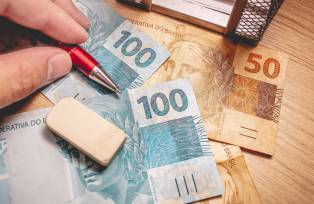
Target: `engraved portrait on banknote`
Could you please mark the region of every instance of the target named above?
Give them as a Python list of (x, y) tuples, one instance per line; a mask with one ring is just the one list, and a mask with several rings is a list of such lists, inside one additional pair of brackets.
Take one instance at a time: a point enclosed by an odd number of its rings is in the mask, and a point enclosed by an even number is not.
[[(148, 83), (150, 84), (159, 81), (165, 81), (177, 79), (182, 77), (192, 79), (191, 82), (194, 88), (194, 91), (207, 131), (212, 132), (216, 130), (219, 125), (222, 109), (224, 106), (224, 102), (231, 90), (233, 85), (233, 79), (234, 77), (233, 70), (227, 57), (210, 45), (207, 45), (207, 38), (203, 39), (193, 34), (182, 34), (182, 37), (173, 39), (167, 46), (171, 54), (171, 58), (164, 64), (164, 71), (156, 72), (158, 76), (154, 76)], [(155, 82), (154, 79), (158, 79)]]

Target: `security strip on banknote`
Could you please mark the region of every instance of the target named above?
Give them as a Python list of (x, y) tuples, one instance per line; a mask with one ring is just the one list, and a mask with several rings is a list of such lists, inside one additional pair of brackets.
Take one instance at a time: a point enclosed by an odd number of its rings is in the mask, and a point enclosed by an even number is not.
[[(73, 203), (162, 203), (188, 203), (223, 194), (223, 188), (218, 173), (212, 150), (207, 137), (191, 86), (188, 80), (178, 80), (161, 84), (148, 88), (140, 88), (131, 90), (117, 98), (113, 95), (105, 95), (85, 100), (86, 104), (100, 115), (125, 131), (128, 137), (124, 146), (107, 168), (103, 168), (67, 143), (49, 132), (44, 125), (44, 118), (48, 111), (48, 109), (26, 113), (8, 118), (0, 127), (1, 155), (1, 166), (0, 194), (5, 204), (15, 202), (19, 203), (23, 201), (50, 200), (56, 201), (52, 196), (57, 196), (57, 203), (65, 203), (65, 201)], [(35, 193), (39, 188), (44, 190), (40, 194)], [(26, 190), (25, 185), (31, 187)]]

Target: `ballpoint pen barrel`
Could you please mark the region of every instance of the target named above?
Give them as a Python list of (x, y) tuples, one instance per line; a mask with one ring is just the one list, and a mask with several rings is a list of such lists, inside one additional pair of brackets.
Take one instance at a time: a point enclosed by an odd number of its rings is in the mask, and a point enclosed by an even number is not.
[(92, 57), (84, 50), (80, 47), (78, 46), (74, 46), (61, 44), (58, 46), (68, 52), (71, 58), (73, 63), (84, 75), (89, 76), (89, 74), (93, 69), (96, 66), (98, 66), (98, 62)]
[(107, 88), (115, 92), (117, 92), (121, 93), (117, 86), (109, 75), (106, 73), (95, 59), (83, 49), (79, 46), (73, 45), (66, 45), (58, 42), (58, 46), (68, 52), (74, 65), (85, 75), (91, 79), (102, 85)]

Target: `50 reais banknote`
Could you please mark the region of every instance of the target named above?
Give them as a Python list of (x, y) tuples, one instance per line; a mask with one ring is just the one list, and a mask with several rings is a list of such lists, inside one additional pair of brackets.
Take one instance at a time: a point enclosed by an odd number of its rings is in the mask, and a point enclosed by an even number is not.
[[(149, 88), (138, 88), (130, 90), (117, 97), (113, 94), (95, 97), (85, 100), (85, 104), (106, 119), (125, 131), (128, 136), (126, 143), (108, 167), (104, 169), (61, 139), (52, 135), (43, 124), (44, 118), (48, 110), (43, 110), (26, 113), (20, 119), (19, 116), (8, 119), (0, 127), (0, 179), (0, 194), (4, 204), (25, 202), (38, 203), (37, 201), (56, 201), (51, 197), (56, 196), (60, 202), (77, 203), (188, 203), (223, 194), (223, 188), (218, 173), (211, 146), (209, 144), (190, 81), (184, 79), (155, 85)], [(44, 189), (40, 194), (34, 193), (37, 189)]]

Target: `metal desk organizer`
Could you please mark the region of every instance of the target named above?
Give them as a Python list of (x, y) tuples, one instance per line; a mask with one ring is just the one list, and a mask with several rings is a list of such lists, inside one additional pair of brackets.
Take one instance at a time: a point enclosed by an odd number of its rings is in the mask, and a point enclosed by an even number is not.
[(116, 0), (119, 2), (128, 4), (149, 11), (154, 11), (198, 25), (224, 34), (236, 40), (250, 44), (257, 44), (262, 38), (265, 31), (282, 4), (284, 0)]

